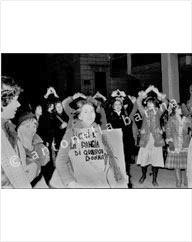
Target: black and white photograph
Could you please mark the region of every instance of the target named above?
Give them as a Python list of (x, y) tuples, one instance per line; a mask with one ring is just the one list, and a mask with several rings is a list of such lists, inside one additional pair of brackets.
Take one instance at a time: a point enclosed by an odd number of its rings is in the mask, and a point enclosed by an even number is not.
[(2, 167), (1, 188), (122, 188), (192, 188), (192, 161), (191, 157), (192, 115), (192, 54), (173, 54), (168, 53), (158, 54), (92, 54), (2, 54), (1, 58), (2, 66), (2, 98)]
[(7, 242), (41, 241), (56, 242), (68, 241), (73, 242), (104, 241), (108, 242), (149, 241), (191, 242), (191, 232), (192, 222), (191, 210), (192, 192), (192, 27), (192, 0), (48, 0), (1, 0), (1, 128), (1, 184), (0, 188), (1, 202), (1, 240)]

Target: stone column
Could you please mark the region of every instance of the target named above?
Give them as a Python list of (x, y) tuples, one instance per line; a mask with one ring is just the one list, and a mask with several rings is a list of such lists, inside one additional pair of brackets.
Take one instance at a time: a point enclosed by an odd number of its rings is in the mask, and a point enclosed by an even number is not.
[(132, 63), (131, 58), (131, 54), (127, 54), (127, 74), (130, 75), (131, 75)]
[(174, 99), (178, 102), (180, 102), (179, 82), (179, 74), (178, 55), (176, 54), (170, 54), (165, 53), (161, 54), (161, 61), (162, 79), (162, 83), (163, 93), (165, 93), (170, 100), (173, 99)]

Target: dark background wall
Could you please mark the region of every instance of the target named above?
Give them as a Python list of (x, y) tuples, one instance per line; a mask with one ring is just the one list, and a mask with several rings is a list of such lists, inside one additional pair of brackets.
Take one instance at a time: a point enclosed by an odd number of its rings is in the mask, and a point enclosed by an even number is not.
[[(92, 95), (97, 90), (103, 88), (103, 95), (109, 95), (115, 89), (117, 88), (125, 90), (128, 94), (136, 96), (139, 91), (146, 88), (150, 84), (157, 86), (162, 91), (161, 55), (162, 54), (131, 54), (132, 70), (131, 76), (127, 74), (127, 53), (107, 54), (55, 54), (37, 54), (1, 54), (2, 75), (12, 76), (23, 88), (25, 92), (20, 96), (24, 104), (28, 106), (28, 103), (38, 103), (46, 92), (47, 87), (54, 86), (61, 99), (80, 91), (84, 92), (88, 91)], [(187, 98), (189, 85), (192, 84), (192, 64), (186, 64), (186, 54), (178, 54), (179, 64), (180, 91), (181, 101), (186, 101)], [(86, 84), (89, 80), (91, 86), (87, 89)]]

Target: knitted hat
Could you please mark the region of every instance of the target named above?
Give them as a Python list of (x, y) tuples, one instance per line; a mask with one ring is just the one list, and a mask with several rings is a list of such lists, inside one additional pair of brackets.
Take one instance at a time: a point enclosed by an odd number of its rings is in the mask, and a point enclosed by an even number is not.
[(25, 112), (27, 113), (23, 113), (18, 119), (16, 127), (18, 129), (19, 126), (25, 121), (29, 119), (33, 119), (37, 120), (35, 115), (31, 112)]

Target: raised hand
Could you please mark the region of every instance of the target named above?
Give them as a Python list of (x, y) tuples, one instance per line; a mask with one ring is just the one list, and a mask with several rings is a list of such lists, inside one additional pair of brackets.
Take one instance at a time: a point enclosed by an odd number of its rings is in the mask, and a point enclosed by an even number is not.
[(145, 93), (146, 91), (146, 94), (153, 90), (154, 90), (155, 87), (152, 85), (151, 85), (146, 89)]
[(63, 129), (67, 127), (67, 123), (65, 122), (64, 121), (60, 127), (60, 129)]
[(132, 96), (128, 96), (132, 103), (135, 103), (136, 101), (136, 97)]
[(55, 89), (53, 88), (51, 89), (52, 95), (53, 93), (55, 97), (59, 98), (59, 96), (57, 94)]
[(81, 97), (86, 99), (87, 98), (84, 94), (78, 92), (77, 94), (76, 92), (73, 96), (73, 99), (77, 99), (77, 98)]
[(148, 95), (147, 94), (145, 91), (141, 91), (138, 93), (139, 97), (144, 98)]
[(101, 93), (97, 91), (97, 92), (93, 97), (93, 98), (100, 97), (105, 101), (106, 101), (106, 97), (104, 97)]
[(56, 97), (58, 98), (58, 96), (54, 88), (53, 87), (49, 87), (47, 90), (47, 92), (44, 97), (47, 98), (48, 98), (49, 95), (52, 94)]
[(98, 90), (95, 95), (94, 94), (93, 98), (100, 96), (101, 94)]
[(158, 95), (159, 97), (160, 93), (159, 90), (155, 87), (153, 87), (152, 91)]

